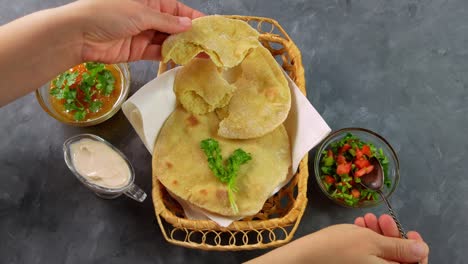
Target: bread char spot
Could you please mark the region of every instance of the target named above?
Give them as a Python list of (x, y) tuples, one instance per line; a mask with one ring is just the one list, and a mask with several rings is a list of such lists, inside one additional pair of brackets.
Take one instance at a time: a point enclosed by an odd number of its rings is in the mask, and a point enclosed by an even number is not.
[(222, 189), (218, 189), (216, 192), (216, 197), (221, 200), (226, 200), (228, 198), (228, 194), (226, 190)]
[(178, 183), (178, 181), (177, 180), (173, 180), (172, 184), (173, 182), (173, 185), (177, 185)]
[(202, 189), (198, 192), (201, 192), (199, 193), (205, 196), (209, 195), (208, 194), (208, 191), (206, 189)]
[(167, 161), (166, 162), (166, 166), (169, 170), (170, 169), (173, 167), (173, 164)]
[(270, 87), (265, 89), (264, 90), (263, 92), (266, 98), (271, 101), (274, 101), (278, 94), (278, 92), (276, 88), (274, 87)]
[(188, 125), (191, 127), (193, 127), (199, 124), (199, 122), (197, 118), (193, 115), (190, 115), (187, 119)]

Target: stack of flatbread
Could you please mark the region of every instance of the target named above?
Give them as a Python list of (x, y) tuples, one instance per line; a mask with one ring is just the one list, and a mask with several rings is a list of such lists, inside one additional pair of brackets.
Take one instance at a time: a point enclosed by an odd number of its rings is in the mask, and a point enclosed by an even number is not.
[[(231, 217), (252, 215), (258, 212), (277, 186), (285, 181), (291, 166), (291, 154), (289, 138), (283, 124), (288, 114), (291, 104), (291, 96), (288, 84), (279, 65), (268, 50), (262, 46), (258, 39), (259, 33), (245, 22), (218, 16), (208, 16), (193, 20), (192, 30), (171, 36), (163, 43), (162, 52), (164, 62), (172, 61), (183, 66), (177, 73), (174, 85), (174, 89), (179, 105), (166, 121), (157, 138), (153, 155), (153, 174), (167, 189), (171, 194), (193, 206), (213, 214)], [(252, 160), (240, 167), (237, 178), (237, 191), (235, 195), (238, 210), (234, 210), (230, 203), (226, 184), (221, 182), (210, 169), (204, 152), (200, 147), (200, 141), (211, 138), (219, 142), (222, 156), (227, 157), (235, 150), (240, 148), (251, 154)], [(205, 53), (207, 58), (201, 58), (200, 53)]]

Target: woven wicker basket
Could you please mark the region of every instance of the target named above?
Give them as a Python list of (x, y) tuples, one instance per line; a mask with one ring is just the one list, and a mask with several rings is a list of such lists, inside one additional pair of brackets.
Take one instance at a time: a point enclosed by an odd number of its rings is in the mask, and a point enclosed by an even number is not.
[[(211, 220), (191, 220), (186, 218), (181, 207), (168, 193), (160, 182), (153, 175), (153, 201), (157, 220), (160, 226), (163, 236), (168, 242), (185, 247), (207, 250), (230, 251), (260, 249), (281, 246), (291, 240), (303, 215), (307, 202), (306, 194), (307, 190), (308, 169), (307, 160), (307, 154), (300, 163), (298, 171), (291, 181), (276, 194), (266, 201), (261, 211), (254, 216), (245, 218), (234, 222), (226, 228), (221, 227)], [(305, 95), (306, 94), (304, 74), (300, 52), (294, 43), (280, 25), (273, 19), (258, 17), (236, 16), (226, 16), (230, 18), (246, 21), (260, 32), (260, 41), (272, 54), (291, 78)], [(158, 75), (173, 67), (172, 63), (160, 63)]]

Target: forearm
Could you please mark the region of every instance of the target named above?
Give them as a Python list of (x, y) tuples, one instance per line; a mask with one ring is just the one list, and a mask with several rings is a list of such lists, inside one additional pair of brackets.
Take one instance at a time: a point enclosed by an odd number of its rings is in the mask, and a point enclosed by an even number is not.
[(38, 88), (42, 85), (46, 83), (59, 73), (81, 62), (81, 40), (79, 11), (73, 10), (72, 5), (41, 11), (24, 17), (7, 24), (0, 27), (0, 94), (0, 107)]

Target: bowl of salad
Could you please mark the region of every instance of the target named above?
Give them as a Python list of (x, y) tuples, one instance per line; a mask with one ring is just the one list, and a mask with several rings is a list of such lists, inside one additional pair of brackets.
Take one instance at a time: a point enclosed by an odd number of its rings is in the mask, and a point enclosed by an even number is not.
[(356, 208), (371, 207), (380, 204), (382, 200), (378, 193), (367, 189), (361, 185), (361, 178), (375, 169), (369, 160), (374, 157), (379, 161), (382, 166), (384, 177), (384, 186), (381, 188), (384, 194), (388, 199), (395, 190), (399, 182), (399, 162), (396, 154), (392, 147), (383, 137), (372, 131), (361, 128), (345, 128), (330, 134), (322, 143), (317, 151), (314, 163), (314, 167), (316, 179), (320, 188), (327, 197), (338, 204), (347, 207)]

